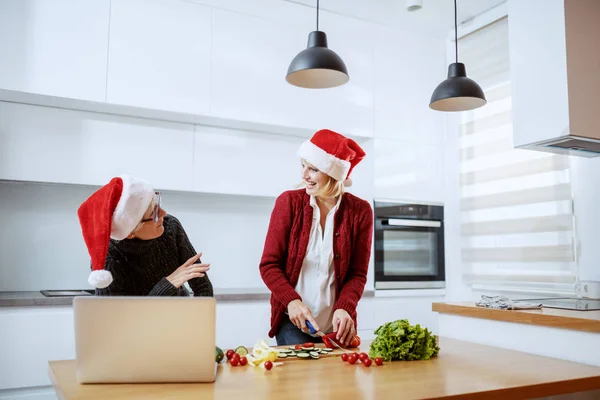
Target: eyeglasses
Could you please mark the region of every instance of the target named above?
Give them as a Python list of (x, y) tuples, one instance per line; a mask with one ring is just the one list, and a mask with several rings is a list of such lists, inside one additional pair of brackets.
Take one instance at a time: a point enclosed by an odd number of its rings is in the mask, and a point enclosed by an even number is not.
[(157, 224), (159, 217), (159, 211), (161, 203), (161, 193), (159, 192), (155, 192), (156, 198), (156, 202), (155, 207), (152, 214), (150, 218), (144, 219), (141, 220), (141, 224), (142, 223), (153, 221)]

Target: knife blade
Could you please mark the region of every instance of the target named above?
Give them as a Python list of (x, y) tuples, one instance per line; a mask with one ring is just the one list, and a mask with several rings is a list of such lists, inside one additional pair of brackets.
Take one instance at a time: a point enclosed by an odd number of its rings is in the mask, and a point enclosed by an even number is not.
[[(308, 320), (305, 320), (306, 324), (309, 329), (310, 335), (314, 337), (324, 337), (325, 335), (321, 330), (317, 331), (313, 326)], [(344, 349), (334, 340), (330, 340), (330, 344), (331, 343), (338, 349), (345, 353), (350, 351), (348, 351)]]

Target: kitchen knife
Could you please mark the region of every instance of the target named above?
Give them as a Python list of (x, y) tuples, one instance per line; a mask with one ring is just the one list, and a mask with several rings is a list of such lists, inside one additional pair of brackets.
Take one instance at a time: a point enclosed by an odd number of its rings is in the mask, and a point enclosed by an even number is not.
[[(317, 331), (313, 326), (308, 320), (305, 320), (306, 324), (309, 329), (310, 333), (311, 336), (316, 337), (324, 337), (325, 335), (321, 330)], [(336, 347), (343, 352), (347, 352), (346, 350), (342, 348), (339, 344), (337, 344), (335, 340), (331, 339), (330, 342)]]

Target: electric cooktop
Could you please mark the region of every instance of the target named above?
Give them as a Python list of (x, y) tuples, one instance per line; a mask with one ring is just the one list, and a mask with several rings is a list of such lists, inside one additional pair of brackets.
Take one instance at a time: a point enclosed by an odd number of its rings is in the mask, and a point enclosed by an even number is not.
[(515, 302), (523, 301), (524, 302), (531, 302), (535, 303), (542, 304), (542, 307), (572, 310), (587, 311), (595, 311), (600, 310), (600, 299), (591, 299), (569, 298), (537, 298), (539, 299), (515, 300)]

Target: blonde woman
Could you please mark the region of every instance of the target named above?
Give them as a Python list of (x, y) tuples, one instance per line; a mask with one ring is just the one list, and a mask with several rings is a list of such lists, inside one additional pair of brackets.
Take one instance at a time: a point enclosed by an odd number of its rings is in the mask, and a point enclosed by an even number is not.
[(129, 296), (188, 296), (190, 292), (183, 286), (187, 281), (196, 296), (213, 296), (212, 285), (206, 273), (209, 269), (209, 264), (202, 264), (200, 260), (201, 255), (195, 251), (178, 219), (168, 214), (161, 206), (161, 195), (153, 190), (147, 182), (130, 176), (122, 176), (114, 178), (84, 201), (77, 211), (83, 235), (92, 263), (92, 271), (88, 279), (89, 283), (96, 287), (96, 295)]
[(271, 328), (268, 336), (276, 338), (278, 346), (318, 341), (308, 334), (307, 320), (318, 330), (327, 333), (334, 332), (338, 342), (343, 345), (349, 345), (356, 334), (357, 305), (362, 296), (366, 282), (372, 243), (373, 215), (370, 203), (344, 191), (345, 186), (351, 185), (350, 176), (353, 169), (364, 157), (365, 153), (356, 142), (330, 130), (320, 130), (300, 146), (298, 153), (301, 160), (301, 175), (304, 188), (285, 192), (278, 197), (271, 216), (259, 269), (263, 280), (271, 292)]

